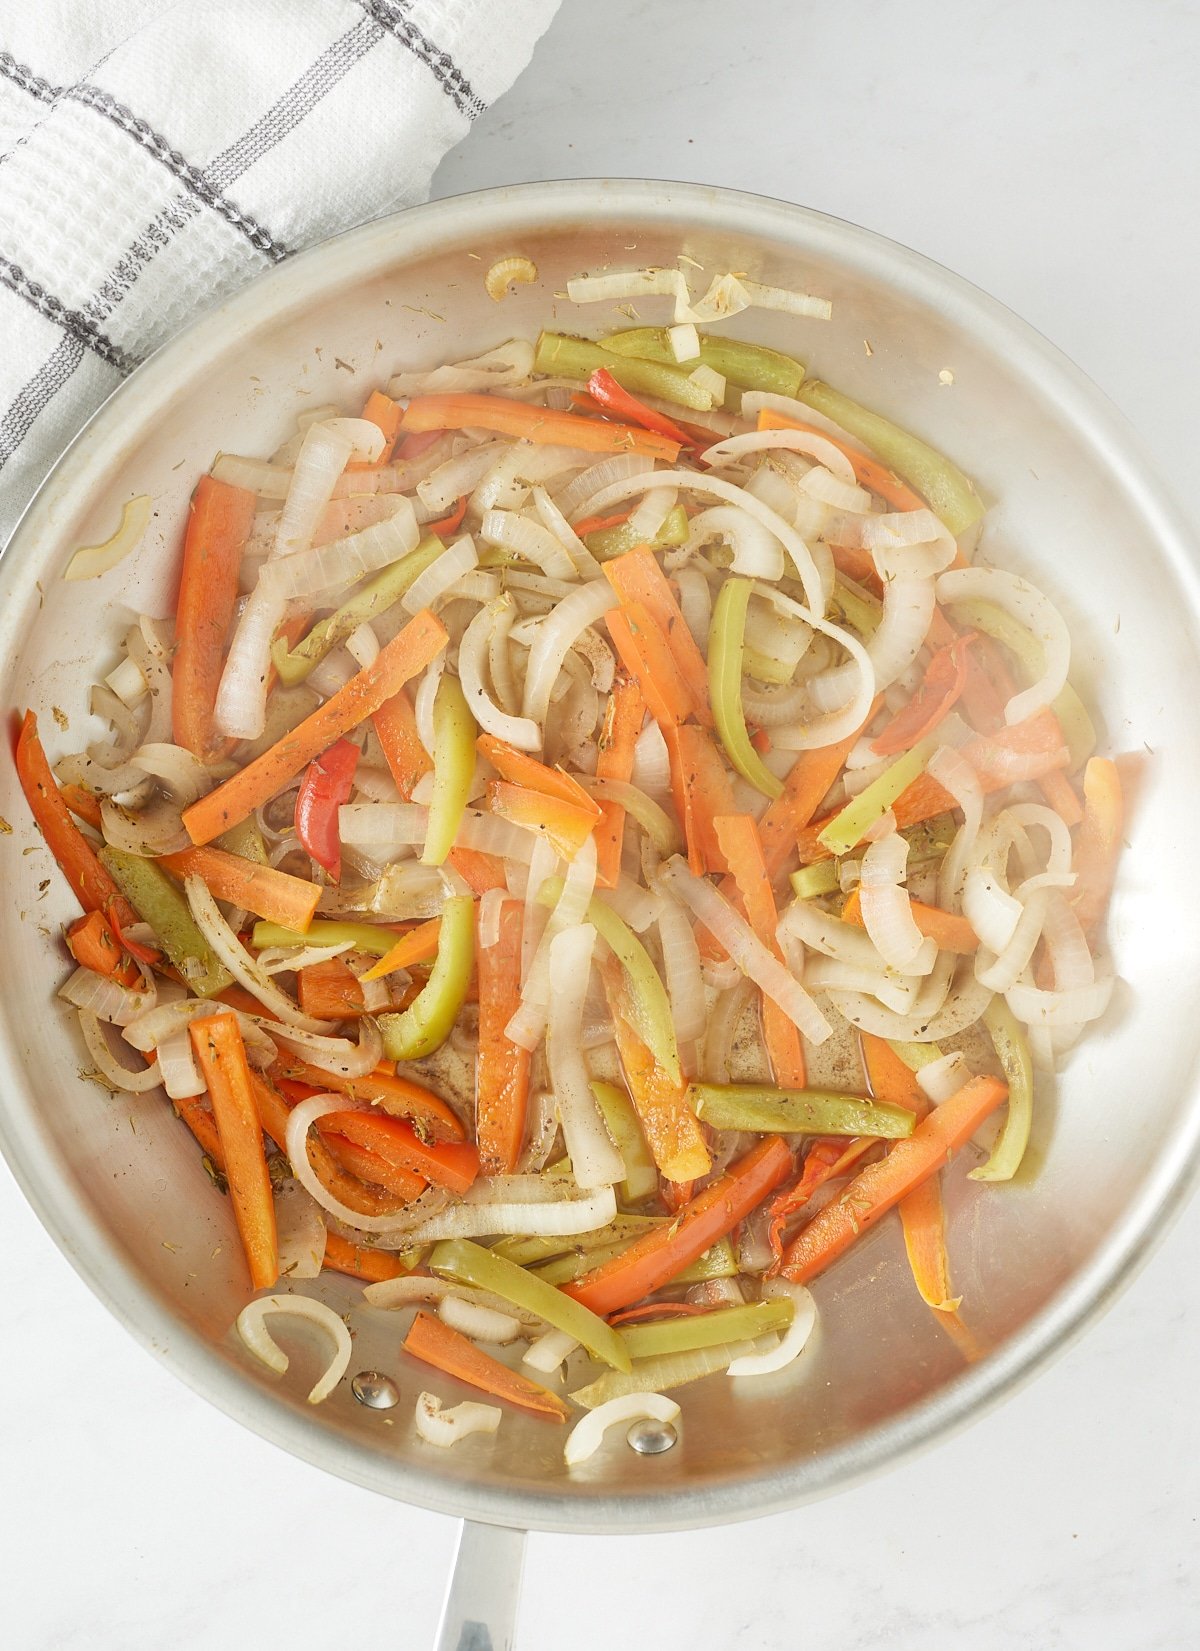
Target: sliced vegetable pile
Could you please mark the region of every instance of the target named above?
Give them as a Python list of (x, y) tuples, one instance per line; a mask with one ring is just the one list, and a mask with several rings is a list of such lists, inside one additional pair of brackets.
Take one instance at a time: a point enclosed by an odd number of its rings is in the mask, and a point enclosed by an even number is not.
[[(895, 1207), (920, 1295), (969, 1354), (948, 1267), (939, 1181), (951, 1157), (997, 1117), (974, 1178), (1011, 1180), (1029, 1141), (1035, 1080), (1106, 1008), (1114, 981), (1093, 953), (1121, 838), (1121, 784), (1068, 680), (1068, 631), (1048, 599), (1020, 576), (971, 560), (984, 507), (948, 459), (773, 351), (696, 328), (755, 301), (819, 317), (827, 305), (729, 276), (693, 309), (675, 271), (573, 281), (573, 299), (674, 293), (677, 324), (588, 340), (550, 334), (428, 373), (403, 373), (356, 417), (315, 409), (270, 461), (223, 455), (195, 488), (174, 619), (139, 618), (90, 707), (112, 733), (50, 769), (32, 710), (24, 716), (15, 761), (34, 816), (84, 911), (65, 936), (77, 967), (64, 987), (99, 1075), (120, 1090), (164, 1088), (230, 1200), (254, 1292), (335, 1270), (362, 1279), (371, 1308), (418, 1308), (402, 1344), (415, 1359), (512, 1406), (563, 1422), (572, 1406), (546, 1382), (591, 1361), (569, 1399), (602, 1412), (570, 1438), (568, 1463), (590, 1456), (610, 1421), (678, 1414), (661, 1392), (721, 1369), (738, 1379), (780, 1370), (802, 1350), (816, 1311), (806, 1287)], [(337, 1357), (309, 1398), (322, 1400), (347, 1368), (351, 1346), (340, 1318), (315, 1297), (260, 1295), (238, 1320), (248, 1348), (284, 1370), (263, 1315), (298, 1311), (328, 1327)], [(440, 1445), (498, 1424), (496, 1407), (420, 1396), (417, 1429)], [(528, 1342), (519, 1372), (493, 1348)]]

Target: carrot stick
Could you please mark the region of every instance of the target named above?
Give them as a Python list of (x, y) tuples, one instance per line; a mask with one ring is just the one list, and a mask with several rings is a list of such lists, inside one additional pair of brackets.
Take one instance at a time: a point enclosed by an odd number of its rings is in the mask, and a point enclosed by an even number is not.
[(185, 811), (182, 820), (194, 843), (201, 846), (246, 817), (251, 811), (277, 793), (314, 758), (376, 711), (440, 652), (448, 640), (446, 629), (427, 608), (418, 614), (381, 651), (373, 663), (356, 674), (346, 685), (267, 751)]
[(859, 483), (879, 495), (896, 510), (903, 511), (925, 508), (926, 502), (878, 461), (854, 448), (839, 438), (818, 427), (769, 410), (764, 410), (758, 414), (758, 430), (794, 429), (817, 435), (829, 441), (849, 459)]
[(628, 603), (604, 616), (610, 636), (625, 669), (636, 681), (648, 710), (663, 729), (683, 723), (693, 710), (693, 698), (688, 685), (681, 675), (665, 635), (641, 603)]
[(460, 846), (451, 848), (447, 857), (448, 864), (466, 883), (473, 894), (479, 896), (494, 888), (505, 889), (507, 885), (503, 861), (488, 853)]
[(396, 1075), (386, 1063), (364, 1076), (348, 1077), (333, 1074), (309, 1065), (297, 1056), (282, 1055), (271, 1071), (289, 1081), (307, 1083), (310, 1093), (321, 1092), (344, 1093), (372, 1105), (393, 1118), (410, 1120), (429, 1143), (463, 1142), (466, 1130), (457, 1115), (441, 1097), (422, 1085)]
[(478, 1051), (476, 1065), (476, 1131), (481, 1167), (485, 1174), (512, 1174), (516, 1169), (524, 1140), (531, 1059), (530, 1052), (510, 1040), (504, 1032), (520, 1001), (523, 904), (515, 899), (501, 903), (498, 940), (492, 945), (476, 944), (479, 996)]
[(252, 529), (256, 503), (254, 494), (204, 475), (197, 486), (190, 503), (176, 616), (177, 646), (172, 668), (172, 716), (174, 741), (205, 761), (224, 754), (233, 745), (218, 734), (212, 717), (223, 665), (225, 646), (238, 597), (239, 571), (243, 548)]
[[(939, 949), (962, 955), (972, 955), (978, 950), (979, 940), (966, 918), (925, 904), (910, 897), (910, 908), (913, 919), (923, 936), (934, 939)], [(841, 914), (842, 921), (863, 927), (860, 890), (856, 886), (845, 901)]]
[[(617, 673), (605, 710), (597, 751), (596, 774), (598, 778), (628, 782), (632, 776), (635, 745), (645, 718), (645, 705), (637, 683), (622, 667)], [(597, 853), (596, 881), (601, 887), (614, 888), (619, 880), (624, 836), (625, 809), (619, 804), (604, 800), (601, 804), (602, 816), (594, 834)]]
[(180, 1098), (171, 1102), (174, 1112), (188, 1128), (201, 1149), (210, 1159), (215, 1167), (223, 1173), (225, 1165), (224, 1155), (213, 1114), (204, 1104), (202, 1096)]
[(774, 1257), (769, 1273), (777, 1274), (783, 1262), (783, 1231), (790, 1218), (802, 1210), (822, 1185), (843, 1175), (867, 1152), (873, 1150), (877, 1143), (873, 1138), (860, 1138), (847, 1144), (844, 1138), (819, 1137), (812, 1142), (805, 1156), (801, 1174), (795, 1183), (777, 1193), (768, 1206), (767, 1238)]
[(833, 1202), (823, 1208), (796, 1237), (786, 1254), (782, 1273), (795, 1282), (807, 1282), (844, 1253), (863, 1234), (905, 1196), (939, 1170), (950, 1155), (962, 1145), (1007, 1096), (1007, 1085), (997, 1078), (979, 1076), (970, 1080), (964, 1087), (920, 1121), (909, 1138), (896, 1142), (885, 1158), (864, 1168)]
[[(718, 843), (738, 892), (748, 922), (762, 944), (781, 962), (785, 961), (776, 936), (778, 916), (755, 820), (747, 814), (717, 815), (713, 822)], [(774, 1001), (763, 993), (761, 1009), (764, 1041), (777, 1086), (803, 1089), (806, 1081), (806, 1064), (799, 1031)]]
[(96, 855), (91, 845), (76, 826), (54, 778), (38, 735), (35, 713), (26, 710), (16, 746), (16, 766), (19, 782), (41, 833), (85, 912), (95, 910), (114, 915), (119, 926), (132, 925), (140, 920)]
[(634, 1303), (670, 1281), (748, 1215), (787, 1174), (792, 1164), (791, 1151), (779, 1136), (764, 1137), (717, 1181), (695, 1196), (669, 1225), (651, 1230), (616, 1257), (563, 1287), (566, 1294), (604, 1316)]
[[(395, 1213), (413, 1200), (410, 1192), (399, 1196), (384, 1191), (381, 1185), (366, 1186), (353, 1175), (345, 1172), (335, 1159), (324, 1141), (310, 1131), (306, 1145), (309, 1164), (323, 1187), (336, 1199), (358, 1213), (374, 1215)], [(251, 1068), (251, 1094), (261, 1127), (283, 1152), (287, 1152), (286, 1135), (290, 1107), (282, 1094)], [(295, 1094), (296, 1101), (316, 1091), (314, 1087)]]
[(270, 1288), (277, 1280), (279, 1271), (278, 1246), (273, 1197), (257, 1110), (254, 1102), (244, 1044), (235, 1015), (228, 1013), (194, 1019), (189, 1025), (189, 1035), (209, 1093), (224, 1160), (224, 1167), (235, 1217), (255, 1290)]
[(390, 396), (373, 389), (364, 406), (362, 418), (377, 425), (384, 437), (384, 446), (380, 456), (369, 468), (379, 468), (390, 460), (401, 427), (402, 409)]
[(834, 745), (801, 752), (787, 777), (782, 794), (770, 803), (758, 824), (768, 876), (773, 881), (780, 875), (797, 846), (797, 839), (808, 825), (841, 772), (848, 754), (874, 715), (878, 705), (877, 700), (862, 727)]
[(416, 783), (433, 769), (432, 759), (421, 743), (412, 702), (405, 689), (401, 688), (372, 714), (372, 722), (393, 780), (402, 798), (408, 800)]
[(611, 958), (599, 965), (613, 1020), (618, 1052), (631, 1099), (656, 1166), (669, 1183), (689, 1183), (711, 1169), (711, 1156), (706, 1142), (704, 1130), (688, 1103), (686, 1081), (675, 1082), (635, 1031), (625, 1011), (625, 977), (619, 965)]
[(139, 978), (138, 971), (121, 950), (104, 915), (98, 911), (92, 911), (75, 921), (67, 930), (66, 939), (68, 948), (77, 963), (101, 975), (117, 978), (122, 985), (132, 986)]
[(353, 1244), (332, 1231), (327, 1231), (324, 1255), (322, 1265), (324, 1269), (335, 1271), (370, 1282), (378, 1282), (404, 1275), (409, 1270), (393, 1254), (377, 1249)]
[(514, 747), (507, 742), (482, 732), (477, 738), (477, 748), (498, 772), (502, 779), (557, 799), (590, 813), (598, 820), (601, 812), (599, 805), (573, 777), (561, 768), (552, 768)]
[(398, 939), (391, 949), (363, 974), (362, 979), (370, 981), (382, 978), (400, 969), (406, 969), (412, 964), (430, 960), (437, 956), (441, 927), (441, 918), (435, 917), (419, 924)]
[(80, 785), (70, 784), (60, 786), (60, 793), (70, 812), (90, 826), (99, 831), (102, 825), (100, 798)]
[(599, 813), (590, 797), (588, 810), (532, 789), (505, 781), (489, 781), (487, 790), (490, 811), (501, 818), (544, 834), (563, 858), (572, 858), (598, 824)]
[(628, 425), (610, 423), (565, 412), (558, 412), (495, 396), (465, 393), (421, 396), (410, 401), (401, 424), (405, 432), (470, 428), (481, 428), (542, 444), (564, 445), (605, 453), (631, 453), (672, 462), (678, 455), (680, 444), (656, 433)]
[(1119, 771), (1112, 759), (1090, 758), (1084, 772), (1085, 813), (1075, 840), (1074, 868), (1077, 874), (1077, 884), (1068, 896), (1083, 927), (1091, 930), (1100, 922), (1106, 910), (1114, 879), (1117, 859), (1120, 850), (1124, 815), (1123, 795)]
[(707, 665), (687, 625), (674, 593), (656, 558), (647, 547), (641, 546), (604, 563), (603, 572), (624, 606), (636, 604), (645, 609), (665, 637), (676, 666), (691, 695), (694, 715), (706, 726), (714, 725), (710, 702)]
[(423, 1177), (409, 1168), (391, 1163), (378, 1154), (325, 1126), (323, 1118), (317, 1127), (320, 1138), (332, 1157), (341, 1168), (361, 1182), (378, 1187), (405, 1203), (411, 1202), (425, 1190), (428, 1184)]
[(698, 875), (713, 871), (726, 871), (726, 862), (713, 825), (716, 815), (733, 815), (735, 809), (730, 775), (716, 746), (706, 730), (694, 724), (689, 723), (676, 727), (668, 725), (663, 729), (668, 751), (672, 792), (676, 814), (683, 827), (691, 869)]
[(283, 927), (302, 932), (308, 928), (320, 898), (320, 889), (316, 884), (215, 848), (187, 849), (161, 857), (161, 863), (178, 876), (199, 875), (216, 898), (229, 901)]
[(297, 977), (299, 1003), (304, 1014), (321, 1019), (335, 1021), (357, 1017), (365, 1013), (365, 1000), (359, 981), (339, 955), (307, 966), (299, 971)]
[(568, 1420), (569, 1412), (564, 1401), (551, 1392), (502, 1364), (439, 1319), (422, 1311), (417, 1313), (403, 1344), (404, 1350), (437, 1369), (477, 1389), (560, 1423)]
[(391, 1165), (412, 1171), (430, 1182), (460, 1194), (468, 1190), (479, 1173), (479, 1157), (473, 1145), (459, 1141), (433, 1143), (422, 1140), (408, 1123), (398, 1118), (373, 1112), (349, 1111), (330, 1113), (320, 1121), (324, 1128), (366, 1148)]

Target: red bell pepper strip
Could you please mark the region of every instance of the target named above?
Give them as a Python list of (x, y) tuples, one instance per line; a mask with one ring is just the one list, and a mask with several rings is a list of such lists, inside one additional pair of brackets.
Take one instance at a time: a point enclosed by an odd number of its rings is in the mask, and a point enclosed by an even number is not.
[(606, 368), (597, 368), (588, 379), (587, 388), (592, 398), (607, 412), (626, 422), (631, 422), (653, 431), (690, 448), (696, 445), (693, 439), (667, 416), (649, 407), (622, 387)]
[(341, 853), (337, 811), (349, 798), (360, 753), (357, 746), (343, 737), (310, 763), (300, 787), (295, 808), (296, 833), (305, 850), (327, 871), (335, 882), (340, 881)]
[(967, 632), (937, 649), (927, 665), (921, 685), (909, 701), (871, 743), (872, 752), (880, 756), (898, 755), (917, 743), (936, 728), (961, 696), (967, 683), (967, 658), (969, 646), (977, 639), (975, 632)]
[[(464, 495), (453, 510), (446, 516), (429, 524), (422, 530), (426, 536), (444, 537), (453, 532), (461, 525), (467, 511), (468, 496)], [(410, 440), (416, 439), (410, 436)]]

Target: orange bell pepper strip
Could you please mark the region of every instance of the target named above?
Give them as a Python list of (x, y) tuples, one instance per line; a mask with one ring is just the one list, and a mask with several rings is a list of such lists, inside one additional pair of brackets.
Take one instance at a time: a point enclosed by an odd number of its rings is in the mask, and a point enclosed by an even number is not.
[(388, 1063), (383, 1063), (372, 1072), (358, 1077), (344, 1077), (309, 1065), (297, 1056), (287, 1054), (280, 1057), (271, 1070), (287, 1081), (308, 1084), (309, 1093), (324, 1092), (343, 1093), (371, 1105), (390, 1117), (412, 1121), (426, 1140), (433, 1144), (461, 1142), (465, 1139), (465, 1127), (451, 1107), (431, 1090), (409, 1079), (397, 1076)]
[(871, 749), (877, 756), (893, 756), (904, 752), (931, 733), (942, 721), (961, 696), (966, 682), (966, 658), (969, 647), (976, 639), (976, 633), (968, 632), (939, 647), (926, 666), (922, 683), (909, 701), (871, 742)]
[(884, 1158), (863, 1168), (835, 1200), (823, 1208), (799, 1233), (786, 1252), (782, 1273), (794, 1282), (806, 1283), (835, 1261), (899, 1201), (943, 1167), (949, 1156), (966, 1142), (983, 1121), (1007, 1098), (1007, 1084), (993, 1077), (981, 1076), (974, 1078), (917, 1124), (911, 1137), (895, 1143)]
[(315, 1018), (334, 1021), (358, 1017), (365, 1013), (365, 1002), (360, 982), (339, 955), (307, 966), (297, 973), (298, 998), (302, 1012)]
[(818, 436), (829, 441), (849, 459), (858, 482), (885, 500), (894, 510), (903, 511), (925, 508), (927, 502), (878, 461), (825, 430), (779, 413), (765, 410), (758, 414), (758, 430), (794, 429)]
[(501, 902), (498, 937), (494, 944), (486, 946), (477, 938), (476, 961), (478, 976), (479, 1012), (475, 1118), (481, 1169), (488, 1174), (514, 1174), (524, 1141), (532, 1053), (508, 1039), (505, 1029), (520, 1003), (523, 903), (515, 899)]
[(541, 444), (565, 445), (603, 453), (631, 453), (672, 462), (678, 455), (680, 443), (656, 433), (623, 424), (609, 423), (571, 413), (547, 409), (489, 394), (431, 394), (412, 399), (403, 415), (402, 428), (407, 432), (472, 428), (480, 428)]
[[(781, 963), (785, 961), (776, 936), (778, 914), (766, 867), (756, 823), (749, 814), (717, 815), (714, 820), (716, 838), (736, 888), (744, 913), (757, 938)], [(806, 1080), (806, 1063), (799, 1031), (773, 1000), (762, 993), (761, 1013), (764, 1040), (776, 1085), (788, 1088), (804, 1088)]]
[(400, 969), (406, 969), (413, 964), (428, 961), (437, 955), (441, 929), (441, 918), (435, 917), (419, 924), (400, 937), (388, 952), (366, 971), (361, 978), (370, 981), (382, 978)]
[(444, 517), (426, 525), (423, 531), (426, 536), (430, 535), (444, 538), (458, 529), (466, 515), (469, 499), (469, 495), (464, 495), (452, 511)]
[(642, 604), (632, 601), (606, 614), (605, 620), (612, 642), (625, 669), (637, 683), (647, 709), (664, 730), (682, 723), (694, 712), (694, 698), (687, 682), (681, 674), (666, 636)]
[(727, 869), (725, 858), (717, 838), (714, 821), (718, 815), (731, 815), (736, 812), (730, 774), (716, 745), (706, 730), (692, 723), (679, 726), (666, 725), (663, 730), (668, 752), (672, 793), (676, 815), (683, 826), (690, 868), (698, 875)]
[(589, 797), (589, 807), (585, 809), (542, 792), (501, 780), (488, 782), (488, 806), (492, 813), (522, 827), (544, 834), (563, 858), (572, 858), (595, 828), (600, 814)]
[(70, 812), (97, 831), (101, 830), (102, 820), (100, 800), (98, 796), (81, 786), (69, 783), (59, 787), (60, 793)]
[(1084, 815), (1075, 840), (1074, 865), (1078, 881), (1068, 897), (1084, 930), (1093, 930), (1104, 916), (1111, 892), (1121, 845), (1124, 817), (1123, 792), (1118, 768), (1112, 760), (1094, 757), (1088, 760), (1084, 773)]
[(403, 1275), (409, 1270), (396, 1256), (386, 1251), (353, 1244), (332, 1231), (327, 1231), (322, 1266), (324, 1270), (336, 1271), (369, 1282), (380, 1282)]
[(779, 1136), (767, 1136), (727, 1169), (725, 1174), (694, 1197), (668, 1226), (652, 1229), (618, 1255), (564, 1287), (564, 1292), (603, 1317), (637, 1302), (670, 1281), (751, 1213), (788, 1173), (792, 1166), (791, 1150)]
[(189, 508), (176, 617), (177, 646), (172, 666), (172, 720), (174, 741), (207, 762), (226, 753), (234, 744), (217, 733), (214, 722), (214, 706), (224, 662), (226, 643), (239, 594), (239, 576), (242, 553), (253, 526), (256, 502), (253, 492), (204, 475), (196, 487)]
[(681, 428), (665, 415), (646, 405), (622, 387), (606, 368), (596, 368), (587, 381), (588, 394), (607, 414), (658, 433), (681, 446), (693, 447), (695, 443)]
[(463, 879), (472, 894), (479, 896), (491, 889), (505, 889), (507, 885), (503, 861), (488, 853), (459, 846), (450, 849), (446, 862)]
[(189, 1036), (208, 1091), (222, 1151), (231, 1202), (255, 1291), (272, 1287), (279, 1276), (278, 1243), (273, 1196), (257, 1109), (254, 1102), (245, 1048), (236, 1018), (231, 1012), (194, 1019), (189, 1025)]
[(97, 857), (89, 841), (76, 826), (56, 782), (38, 736), (36, 715), (26, 710), (16, 746), (16, 770), (21, 787), (45, 841), (85, 912), (96, 910), (114, 916), (119, 926), (134, 925), (140, 920)]
[(402, 798), (408, 800), (417, 782), (433, 769), (432, 758), (421, 743), (412, 702), (406, 690), (401, 688), (372, 714), (372, 723), (393, 780)]
[(373, 1151), (327, 1127), (323, 1118), (317, 1126), (321, 1139), (334, 1161), (346, 1172), (362, 1183), (379, 1188), (404, 1203), (410, 1203), (426, 1189), (427, 1183), (423, 1177), (405, 1166), (393, 1163)]
[[(325, 1190), (340, 1202), (358, 1213), (373, 1215), (393, 1214), (405, 1207), (424, 1183), (419, 1177), (413, 1177), (408, 1191), (398, 1194), (385, 1191), (381, 1183), (368, 1186), (343, 1168), (321, 1137), (310, 1130), (306, 1145), (306, 1153), (310, 1166)], [(286, 1135), (291, 1105), (318, 1091), (317, 1086), (291, 1085), (281, 1079), (279, 1090), (251, 1068), (250, 1074), (251, 1094), (261, 1127), (283, 1153), (287, 1152)], [(281, 1089), (290, 1091), (286, 1099)]]
[(884, 592), (884, 584), (877, 571), (872, 553), (862, 548), (831, 545), (830, 549), (836, 570), (852, 581), (860, 585), (876, 597), (882, 599)]
[(667, 1183), (688, 1184), (711, 1170), (711, 1158), (704, 1128), (687, 1102), (687, 1081), (675, 1082), (632, 1027), (625, 999), (626, 988), (624, 972), (614, 958), (602, 960), (599, 970), (614, 1023), (615, 1038), (630, 1097), (655, 1164)]
[(194, 843), (202, 846), (238, 822), (288, 784), (306, 765), (377, 710), (445, 648), (449, 636), (440, 621), (427, 608), (415, 616), (381, 651), (373, 663), (358, 672), (350, 681), (288, 734), (243, 769), (184, 811), (183, 823)]
[(712, 727), (714, 720), (710, 702), (707, 664), (688, 627), (671, 586), (654, 554), (644, 545), (604, 562), (603, 572), (625, 608), (635, 605), (648, 614), (664, 637), (679, 674), (685, 683), (691, 698), (693, 715), (705, 726)]
[[(939, 949), (961, 955), (972, 955), (978, 950), (979, 940), (966, 918), (920, 902), (910, 897), (910, 907), (913, 919), (922, 935), (935, 941)], [(847, 897), (841, 912), (841, 920), (865, 928), (862, 916), (860, 889), (856, 886)]]
[(479, 1156), (474, 1146), (463, 1141), (429, 1142), (422, 1140), (408, 1123), (399, 1118), (374, 1112), (349, 1111), (330, 1113), (320, 1121), (324, 1128), (368, 1149), (389, 1164), (411, 1171), (428, 1181), (460, 1194), (468, 1191), (479, 1173)]
[(497, 771), (502, 779), (561, 801), (592, 814), (597, 821), (602, 817), (599, 805), (573, 777), (561, 768), (552, 768), (495, 736), (482, 733), (476, 738), (477, 749)]
[[(985, 735), (995, 734), (1004, 728), (1004, 706), (1016, 691), (1015, 682), (999, 647), (991, 638), (979, 636), (968, 658), (963, 700), (971, 724)], [(1065, 774), (1055, 769), (1038, 777), (1036, 782), (1048, 805), (1055, 810), (1070, 828), (1082, 819), (1082, 810), (1075, 792)]]
[(186, 849), (161, 857), (161, 864), (180, 877), (199, 875), (214, 896), (251, 911), (264, 919), (295, 931), (306, 931), (316, 910), (321, 891), (316, 884), (212, 847)]
[(768, 1206), (767, 1237), (774, 1259), (768, 1273), (777, 1274), (783, 1262), (783, 1231), (791, 1217), (801, 1211), (822, 1185), (847, 1173), (849, 1168), (877, 1144), (874, 1138), (860, 1138), (847, 1143), (844, 1138), (818, 1137), (811, 1143), (804, 1159), (801, 1175), (796, 1182), (777, 1193)]
[(425, 1363), (481, 1391), (559, 1423), (565, 1423), (570, 1414), (565, 1402), (547, 1389), (514, 1371), (477, 1347), (473, 1342), (437, 1318), (420, 1310), (416, 1315), (402, 1346), (408, 1352)]
[(362, 416), (366, 420), (375, 424), (384, 436), (384, 445), (380, 457), (372, 463), (357, 462), (347, 465), (348, 469), (377, 469), (390, 461), (401, 428), (402, 408), (391, 397), (377, 390), (373, 390), (365, 403)]
[(633, 508), (613, 514), (584, 518), (572, 525), (579, 538), (591, 533), (606, 530), (613, 527), (623, 525), (633, 515)]
[[(632, 776), (636, 741), (645, 719), (645, 705), (637, 684), (623, 667), (617, 672), (605, 709), (597, 751), (596, 778), (628, 782)], [(605, 888), (614, 888), (619, 880), (624, 836), (625, 810), (621, 805), (605, 800), (600, 803), (601, 817), (594, 834), (597, 852), (596, 884)]]

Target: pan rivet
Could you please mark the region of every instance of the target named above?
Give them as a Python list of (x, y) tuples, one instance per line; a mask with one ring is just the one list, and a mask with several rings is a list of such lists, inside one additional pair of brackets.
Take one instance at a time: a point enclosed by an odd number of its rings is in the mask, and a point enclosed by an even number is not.
[(678, 1436), (674, 1427), (669, 1423), (660, 1423), (650, 1419), (633, 1423), (627, 1434), (627, 1441), (631, 1448), (639, 1454), (654, 1455), (668, 1451), (677, 1441)]
[(361, 1371), (352, 1378), (351, 1389), (356, 1400), (369, 1408), (380, 1409), (392, 1408), (399, 1402), (400, 1394), (397, 1384), (391, 1377), (376, 1371)]

